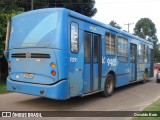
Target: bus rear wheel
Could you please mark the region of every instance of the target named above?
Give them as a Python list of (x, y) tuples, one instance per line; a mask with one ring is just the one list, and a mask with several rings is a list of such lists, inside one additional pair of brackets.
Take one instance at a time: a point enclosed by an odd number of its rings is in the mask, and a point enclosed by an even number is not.
[(107, 97), (111, 96), (113, 94), (114, 88), (114, 79), (113, 75), (111, 75), (109, 74), (106, 79), (105, 81), (104, 90), (102, 93), (102, 96)]
[(145, 71), (143, 77), (142, 84), (146, 83), (148, 79), (148, 71)]

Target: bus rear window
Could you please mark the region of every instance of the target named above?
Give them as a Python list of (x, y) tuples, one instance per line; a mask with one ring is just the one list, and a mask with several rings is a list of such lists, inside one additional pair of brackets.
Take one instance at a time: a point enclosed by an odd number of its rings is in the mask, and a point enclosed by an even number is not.
[(15, 47), (18, 45), (22, 47), (45, 47), (49, 44), (48, 43), (55, 39), (57, 26), (58, 24), (58, 12), (46, 12), (42, 13), (44, 12), (41, 13), (29, 14), (21, 16), (14, 17), (12, 21), (11, 34), (11, 36), (10, 41), (13, 47)]

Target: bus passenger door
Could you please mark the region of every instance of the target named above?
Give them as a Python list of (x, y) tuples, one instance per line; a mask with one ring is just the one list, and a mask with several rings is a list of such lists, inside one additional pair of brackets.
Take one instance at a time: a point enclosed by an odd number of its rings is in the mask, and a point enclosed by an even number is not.
[(138, 80), (137, 79), (137, 45), (131, 43), (130, 46), (130, 75), (131, 77), (130, 82)]
[(102, 62), (101, 57), (101, 39), (100, 35), (90, 33), (86, 32), (84, 32), (84, 75), (83, 73), (84, 77), (84, 93), (88, 93), (99, 90), (100, 89), (101, 79), (101, 60)]

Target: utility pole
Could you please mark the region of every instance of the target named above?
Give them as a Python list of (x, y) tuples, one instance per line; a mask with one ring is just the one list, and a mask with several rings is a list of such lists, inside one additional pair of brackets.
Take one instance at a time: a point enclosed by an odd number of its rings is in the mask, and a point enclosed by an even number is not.
[(31, 0), (31, 10), (33, 10), (33, 0)]
[(129, 32), (129, 26), (135, 23), (128, 23), (123, 25), (127, 25), (128, 27), (128, 34)]

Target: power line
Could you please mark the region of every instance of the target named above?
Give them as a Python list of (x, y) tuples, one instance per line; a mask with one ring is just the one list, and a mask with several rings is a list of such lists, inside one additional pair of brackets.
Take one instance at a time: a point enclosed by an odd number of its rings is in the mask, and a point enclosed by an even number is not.
[(135, 23), (128, 23), (123, 25), (127, 25), (128, 27), (128, 32), (129, 34), (129, 29), (130, 25), (133, 25)]
[(153, 2), (151, 3), (160, 2), (160, 0), (153, 0), (155, 1), (151, 0), (147, 0), (139, 1), (137, 0), (137, 2), (135, 1), (120, 1), (116, 2), (118, 1), (113, 2), (115, 1), (109, 2), (94, 2), (97, 4), (121, 4), (134, 3), (138, 4), (139, 3), (146, 3)]

